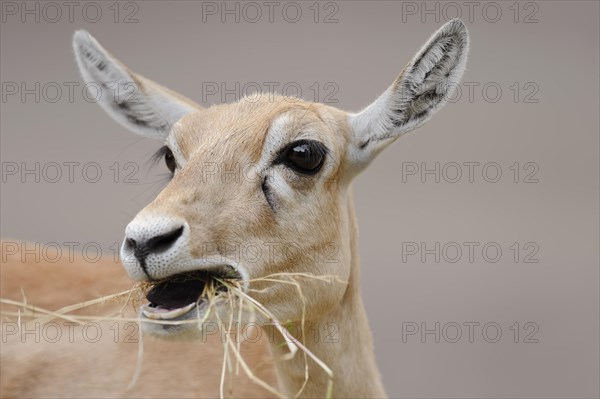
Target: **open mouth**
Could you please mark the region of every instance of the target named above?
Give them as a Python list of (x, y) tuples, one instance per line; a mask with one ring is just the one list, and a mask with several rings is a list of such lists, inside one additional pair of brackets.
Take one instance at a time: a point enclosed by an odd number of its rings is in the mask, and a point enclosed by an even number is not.
[(223, 266), (207, 271), (199, 270), (177, 274), (154, 283), (145, 296), (149, 303), (142, 306), (141, 312), (146, 318), (156, 320), (176, 320), (184, 317), (195, 308), (208, 301), (209, 293), (216, 293), (220, 291), (227, 291), (227, 287), (220, 282), (226, 280), (241, 280), (241, 276), (230, 266)]

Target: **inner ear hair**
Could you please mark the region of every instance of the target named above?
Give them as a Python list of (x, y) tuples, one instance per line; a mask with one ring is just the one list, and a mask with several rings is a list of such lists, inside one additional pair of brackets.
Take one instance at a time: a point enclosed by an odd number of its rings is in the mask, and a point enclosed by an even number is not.
[[(465, 68), (468, 49), (468, 33), (462, 21), (456, 19), (445, 24), (433, 35), (403, 70), (390, 87), (369, 106), (357, 114), (351, 115), (350, 120), (356, 145), (362, 151), (370, 149), (371, 145), (383, 141), (387, 142), (424, 124), (449, 98), (453, 88), (459, 83)], [(367, 161), (382, 148), (378, 148), (371, 156), (360, 156), (362, 162)]]
[(466, 54), (468, 43), (463, 23), (456, 21), (452, 21), (429, 42), (424, 47), (399, 76), (392, 87), (396, 94), (392, 111), (392, 125), (397, 128), (418, 123), (425, 120), (442, 105), (446, 102), (450, 92), (459, 82), (464, 69), (464, 64), (460, 60)]

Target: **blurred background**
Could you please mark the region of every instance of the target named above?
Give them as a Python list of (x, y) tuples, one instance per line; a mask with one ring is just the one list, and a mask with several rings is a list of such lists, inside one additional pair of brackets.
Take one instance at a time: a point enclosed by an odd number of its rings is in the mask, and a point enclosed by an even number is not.
[(462, 83), (452, 101), (424, 127), (393, 144), (355, 182), (360, 234), (363, 291), (375, 341), (375, 350), (387, 391), (393, 397), (540, 397), (599, 397), (599, 3), (594, 1), (460, 2), (341, 1), (329, 2), (202, 2), (180, 1), (79, 2), (71, 8), (63, 3), (3, 2), (0, 35), (2, 97), (1, 110), (1, 238), (72, 247), (77, 254), (114, 256), (126, 224), (166, 183), (163, 163), (151, 169), (148, 160), (161, 143), (133, 135), (104, 114), (80, 81), (71, 48), (71, 37), (75, 29), (86, 29), (130, 68), (207, 106), (235, 100), (256, 87), (356, 111), (367, 105), (387, 88), (419, 48), (443, 22), (461, 15), (471, 34), (470, 58)]

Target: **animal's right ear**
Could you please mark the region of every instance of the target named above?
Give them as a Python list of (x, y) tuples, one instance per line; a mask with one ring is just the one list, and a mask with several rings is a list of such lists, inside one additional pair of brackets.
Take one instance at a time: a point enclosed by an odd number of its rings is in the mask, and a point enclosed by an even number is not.
[(168, 134), (172, 125), (185, 115), (201, 108), (196, 103), (133, 72), (106, 51), (88, 32), (82, 30), (74, 32), (73, 43), (76, 60), (80, 71), (86, 83), (98, 91), (95, 97), (104, 110), (115, 120), (136, 133), (155, 138), (165, 138)]

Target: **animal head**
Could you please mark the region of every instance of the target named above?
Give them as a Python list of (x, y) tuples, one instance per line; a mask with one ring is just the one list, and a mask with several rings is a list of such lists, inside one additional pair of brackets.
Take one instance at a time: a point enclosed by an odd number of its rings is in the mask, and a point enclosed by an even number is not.
[[(173, 176), (163, 191), (132, 220), (126, 228), (120, 255), (131, 279), (155, 283), (148, 297), (152, 303), (142, 312), (146, 317), (177, 320), (197, 317), (199, 291), (190, 281), (212, 275), (241, 279), (248, 290), (249, 281), (282, 272), (335, 276), (342, 281), (348, 281), (352, 271), (353, 212), (350, 189), (352, 179), (361, 171), (387, 146), (404, 134), (422, 125), (447, 101), (464, 70), (468, 51), (468, 34), (461, 20), (452, 20), (436, 31), (385, 92), (370, 105), (358, 113), (350, 113), (322, 104), (270, 95), (253, 95), (233, 103), (216, 105), (206, 108), (133, 72), (111, 55), (88, 32), (76, 31), (73, 43), (77, 62), (84, 80), (101, 89), (100, 104), (115, 120), (136, 133), (161, 140), (164, 145), (158, 152)], [(294, 289), (285, 285), (257, 284), (252, 295), (281, 320), (298, 321), (304, 308)], [(348, 286), (307, 279), (303, 285), (306, 316), (310, 318), (322, 315), (339, 304)], [(148, 326), (155, 333), (167, 335), (180, 330), (182, 326)]]

